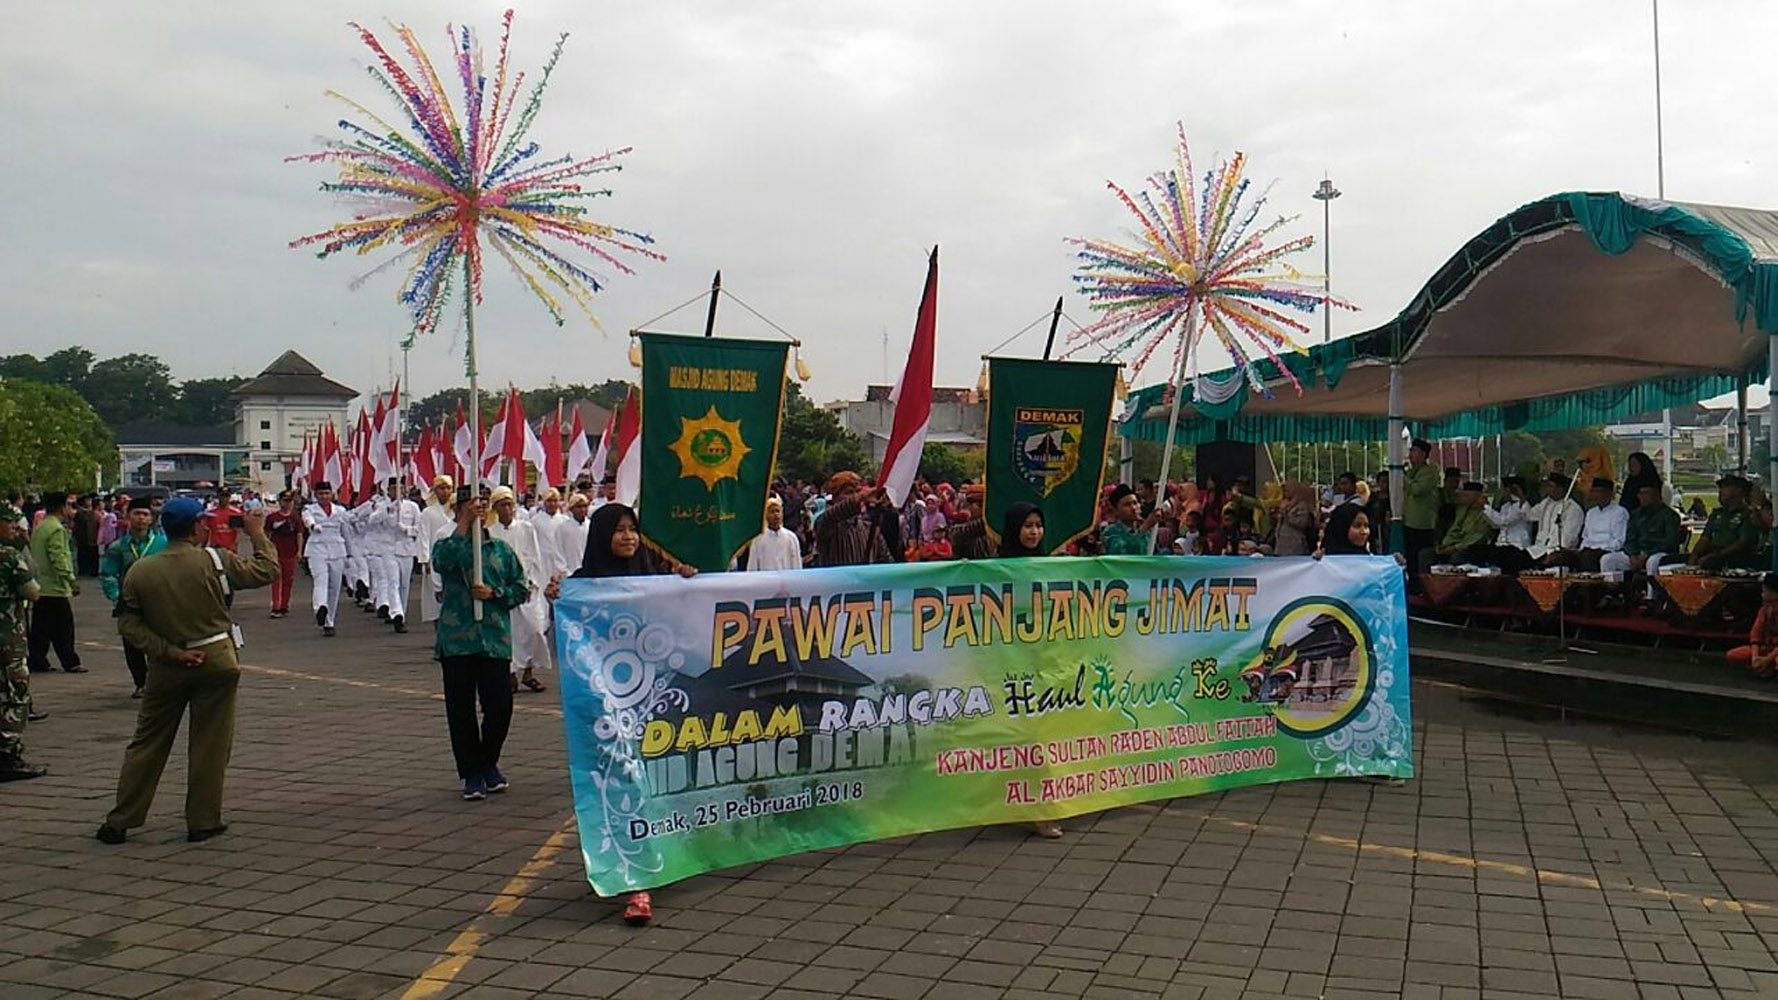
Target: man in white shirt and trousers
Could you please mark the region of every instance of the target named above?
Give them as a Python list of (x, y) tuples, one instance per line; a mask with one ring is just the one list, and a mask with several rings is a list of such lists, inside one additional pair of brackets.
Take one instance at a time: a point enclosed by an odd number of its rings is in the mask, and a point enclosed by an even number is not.
[(414, 561), (421, 547), (421, 512), (418, 505), (403, 495), (399, 479), (390, 478), (387, 485), (388, 492), (373, 515), (373, 523), (380, 538), (380, 581), (382, 592), (378, 599), (379, 608), (388, 608), (387, 619), (398, 634), (407, 632), (405, 614), (409, 600)]
[(1623, 552), (1629, 521), (1629, 510), (1616, 501), (1613, 481), (1602, 477), (1592, 479), (1589, 495), (1590, 506), (1585, 515), (1578, 547), (1564, 549), (1544, 557), (1545, 565), (1577, 568), (1584, 572), (1599, 572), (1602, 560), (1609, 555)]
[(439, 475), (434, 478), (428, 503), (420, 515), (417, 555), (423, 576), (421, 595), (421, 614), (423, 622), (436, 621), (439, 615), (439, 592), (431, 570), (430, 557), (432, 542), (455, 531), (454, 497), (455, 487), (454, 480), (449, 475)]
[(1525, 483), (1522, 477), (1514, 475), (1505, 477), (1501, 482), (1507, 493), (1497, 506), (1484, 507), (1483, 514), (1498, 531), (1497, 544), (1511, 546), (1523, 550), (1529, 550), (1534, 540), (1534, 523), (1531, 505), (1525, 500)]
[(506, 542), (518, 557), (531, 591), (531, 597), (511, 614), (512, 652), (510, 663), (513, 691), (521, 684), (533, 691), (547, 690), (534, 674), (536, 666), (549, 667), (553, 661), (550, 655), (548, 636), (548, 598), (545, 591), (552, 578), (553, 557), (546, 561), (534, 524), (519, 513), (515, 495), (509, 487), (495, 488), (490, 496), (490, 507), (495, 517), (488, 529), (492, 536)]
[(800, 542), (795, 533), (785, 529), (782, 501), (776, 495), (767, 497), (765, 508), (765, 529), (749, 543), (747, 572), (800, 569), (803, 565)]
[(305, 506), (302, 512), (303, 523), (308, 535), (305, 552), (312, 581), (312, 602), (317, 626), (321, 627), (325, 636), (334, 636), (341, 591), (346, 572), (347, 546), (344, 534), (344, 527), (350, 515), (347, 509), (334, 503), (331, 484), (324, 481), (314, 484), (316, 502)]
[(370, 509), (368, 502), (361, 502), (357, 507), (349, 509), (341, 524), (341, 534), (345, 544), (344, 568), (346, 589), (353, 600), (361, 609), (367, 606), (371, 598), (368, 575), (368, 565), (365, 555), (366, 550), (363, 531)]

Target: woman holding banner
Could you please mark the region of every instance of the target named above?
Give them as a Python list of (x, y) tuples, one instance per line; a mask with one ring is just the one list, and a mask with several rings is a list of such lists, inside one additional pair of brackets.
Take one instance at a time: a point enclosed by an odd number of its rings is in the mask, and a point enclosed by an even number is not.
[[(669, 568), (642, 545), (638, 518), (633, 509), (623, 503), (609, 502), (600, 507), (591, 517), (582, 565), (572, 576), (576, 578), (600, 578), (665, 574), (675, 572), (686, 578), (696, 575), (696, 568), (687, 564)], [(649, 923), (653, 916), (651, 894), (645, 890), (626, 895), (623, 917), (626, 923), (637, 926)]]
[[(1048, 555), (1042, 546), (1045, 529), (1044, 517), (1040, 508), (1030, 502), (1020, 501), (1012, 504), (1007, 508), (1003, 521), (997, 556), (1001, 558), (1026, 558)], [(1036, 821), (1028, 824), (1029, 829), (1038, 836), (1048, 839), (1059, 839), (1064, 833), (1057, 821)]]

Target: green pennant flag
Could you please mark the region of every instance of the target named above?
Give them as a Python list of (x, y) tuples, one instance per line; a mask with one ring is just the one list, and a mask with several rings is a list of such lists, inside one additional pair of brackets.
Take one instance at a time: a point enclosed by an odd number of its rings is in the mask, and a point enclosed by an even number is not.
[(1044, 549), (1053, 553), (1095, 528), (1108, 444), (1108, 433), (1118, 365), (990, 357), (985, 508), (988, 529), (996, 538), (1008, 507), (1022, 500), (1036, 505), (1045, 517)]
[(704, 571), (725, 570), (742, 547), (762, 530), (766, 497), (775, 460), (785, 389), (786, 343), (642, 333), (641, 466), (639, 512), (645, 538), (665, 555)]

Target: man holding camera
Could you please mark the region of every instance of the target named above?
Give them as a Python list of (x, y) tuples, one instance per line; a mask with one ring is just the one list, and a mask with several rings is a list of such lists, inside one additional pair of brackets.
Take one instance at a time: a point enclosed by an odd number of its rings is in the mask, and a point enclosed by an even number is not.
[(95, 835), (106, 844), (122, 844), (129, 829), (143, 825), (186, 709), (190, 707), (189, 776), (185, 811), (189, 841), (198, 842), (222, 833), (221, 808), (225, 772), (232, 749), (236, 695), (240, 674), (236, 653), (241, 638), (227, 606), (234, 590), (268, 585), (280, 572), (276, 551), (265, 532), (262, 508), (242, 514), (242, 526), (254, 546), (251, 560), (211, 547), (202, 504), (187, 497), (167, 502), (160, 517), (168, 548), (136, 563), (124, 579), (118, 609), (118, 630), (125, 641), (145, 653), (150, 668), (134, 737), (129, 744), (119, 778), (116, 805)]

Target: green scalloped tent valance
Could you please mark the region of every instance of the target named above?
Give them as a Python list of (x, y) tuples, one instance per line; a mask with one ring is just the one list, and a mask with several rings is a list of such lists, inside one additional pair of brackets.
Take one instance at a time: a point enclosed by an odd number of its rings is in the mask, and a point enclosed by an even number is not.
[[(1320, 386), (1335, 387), (1349, 366), (1360, 359), (1387, 363), (1398, 349), (1405, 353), (1426, 329), (1436, 311), (1461, 295), (1477, 277), (1526, 237), (1577, 224), (1603, 254), (1625, 254), (1643, 234), (1653, 233), (1674, 243), (1704, 262), (1736, 293), (1736, 321), (1752, 320), (1761, 333), (1778, 334), (1778, 261), (1758, 259), (1747, 238), (1699, 211), (1731, 219), (1730, 210), (1630, 200), (1617, 193), (1566, 192), (1523, 205), (1470, 240), (1434, 274), (1398, 316), (1376, 329), (1284, 357), (1283, 363), (1302, 385), (1306, 396)], [(1668, 378), (1485, 407), (1417, 424), (1416, 433), (1439, 437), (1476, 437), (1516, 431), (1538, 432), (1614, 422), (1640, 413), (1693, 403), (1733, 391), (1742, 378), (1764, 382), (1767, 364), (1762, 356), (1747, 372)], [(1191, 381), (1186, 382), (1177, 440), (1187, 444), (1214, 440), (1319, 442), (1382, 439), (1388, 426), (1381, 399), (1374, 419), (1306, 413), (1245, 416), (1253, 388), (1243, 383), (1216, 401), (1196, 399)], [(1135, 418), (1124, 425), (1125, 432), (1140, 440), (1165, 440), (1165, 417)], [(1149, 413), (1165, 399), (1165, 385), (1154, 385), (1132, 392), (1130, 413)], [(1277, 363), (1267, 358), (1256, 365), (1263, 380), (1281, 393), (1292, 392)], [(1242, 375), (1232, 367), (1204, 377), (1221, 385)]]

